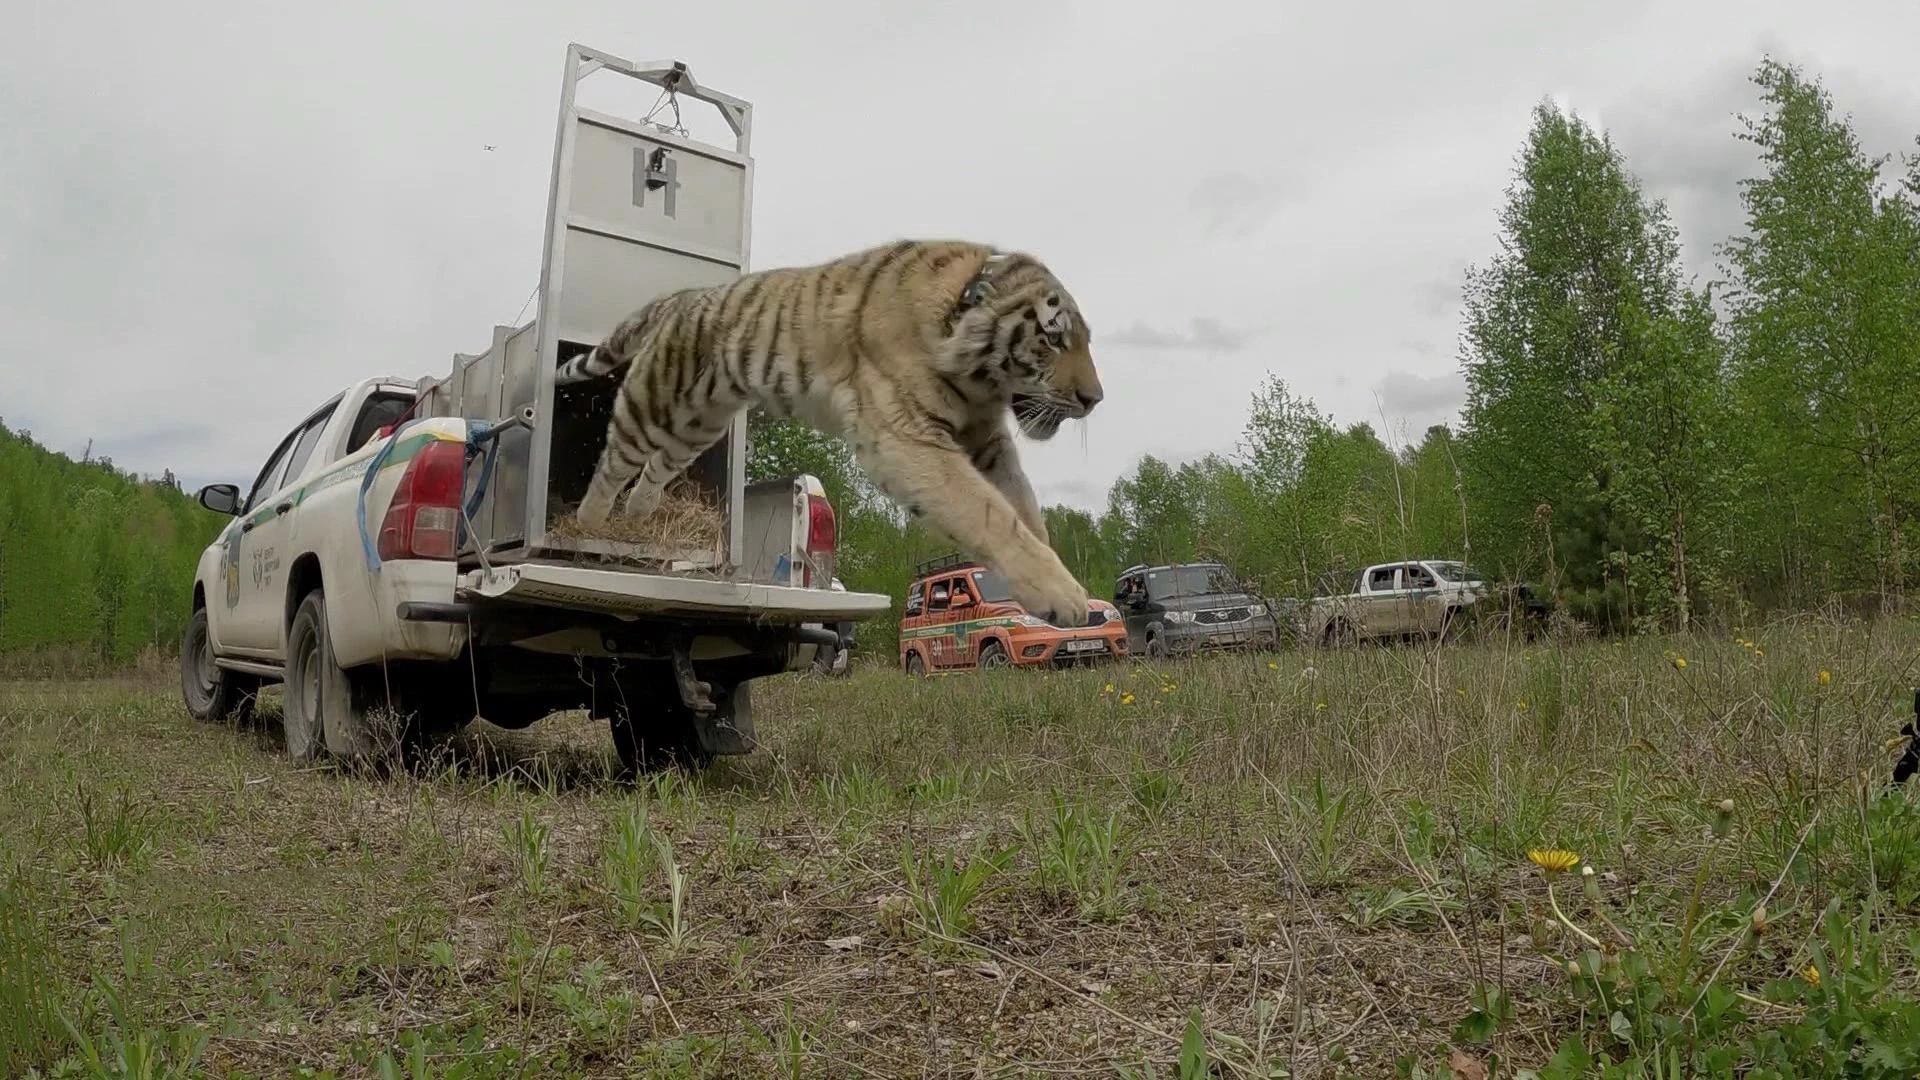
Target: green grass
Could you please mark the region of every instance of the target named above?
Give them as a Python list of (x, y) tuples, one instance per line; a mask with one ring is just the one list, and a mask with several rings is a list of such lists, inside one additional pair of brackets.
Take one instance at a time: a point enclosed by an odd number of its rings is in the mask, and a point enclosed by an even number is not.
[[(0, 686), (0, 1075), (677, 1076), (1442, 1076), (1459, 1054), (1504, 1075), (1912, 1076), (1920, 1060), (1913, 940), (1920, 930), (1920, 806), (1882, 789), (1920, 667), (1920, 625), (1802, 620), (1721, 637), (1515, 647), (1368, 648), (1050, 673), (1010, 671), (917, 681), (874, 667), (843, 681), (783, 676), (755, 693), (764, 748), (705, 771), (619, 785), (605, 729), (570, 714), (514, 734), (476, 725), (415, 776), (381, 780), (293, 766), (279, 752), (271, 703), (259, 730), (196, 726), (167, 682), (130, 680)], [(1527, 850), (1569, 847), (1598, 872), (1545, 879)]]

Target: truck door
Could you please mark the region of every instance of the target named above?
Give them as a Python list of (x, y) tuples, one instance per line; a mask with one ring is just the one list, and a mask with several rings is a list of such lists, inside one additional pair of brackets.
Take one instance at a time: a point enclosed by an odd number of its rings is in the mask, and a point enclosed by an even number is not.
[(1140, 652), (1145, 650), (1146, 627), (1153, 617), (1149, 607), (1145, 572), (1138, 572), (1121, 578), (1115, 591), (1115, 606), (1126, 630), (1129, 652)]
[(1438, 632), (1445, 611), (1436, 576), (1427, 568), (1417, 563), (1408, 563), (1402, 567), (1403, 621), (1403, 632), (1429, 634)]
[(977, 602), (967, 575), (954, 580), (951, 586), (948, 603), (952, 630), (951, 646), (954, 666), (975, 667), (978, 661)]
[(1358, 605), (1362, 632), (1369, 636), (1380, 636), (1398, 633), (1402, 618), (1399, 608), (1401, 601), (1398, 588), (1398, 565), (1390, 564), (1369, 569), (1365, 581), (1365, 591)]
[(298, 492), (299, 483), (322, 432), (337, 405), (337, 399), (316, 412), (286, 437), (261, 473), (241, 513), (238, 528), (229, 533), (227, 560), (229, 622), (222, 627), (224, 645), (238, 651), (264, 657), (278, 656), (285, 617), (285, 571), (289, 516)]
[(949, 610), (950, 588), (950, 579), (938, 579), (930, 584), (926, 607), (926, 625), (930, 631), (925, 640), (928, 648), (930, 669), (940, 669), (951, 666), (953, 662), (953, 613)]

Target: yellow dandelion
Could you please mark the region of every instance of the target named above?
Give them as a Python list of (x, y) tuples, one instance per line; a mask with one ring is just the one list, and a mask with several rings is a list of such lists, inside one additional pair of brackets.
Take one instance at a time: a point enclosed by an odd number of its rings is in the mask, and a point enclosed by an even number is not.
[(1816, 680), (1819, 686), (1824, 686), (1830, 685), (1833, 676), (1829, 670), (1823, 669), (1817, 673)]
[(1466, 689), (1463, 687), (1456, 687), (1456, 693), (1458, 696), (1465, 697), (1467, 693)]
[(1529, 860), (1551, 876), (1571, 869), (1580, 862), (1579, 854), (1565, 849), (1532, 849), (1526, 854)]
[(1806, 980), (1811, 986), (1817, 987), (1821, 985), (1821, 977), (1817, 968), (1809, 965), (1803, 973)]
[(1327, 703), (1323, 701), (1319, 702), (1316, 702), (1315, 707), (1316, 711), (1323, 711), (1327, 709)]
[(1107, 682), (1102, 690), (1103, 694), (1112, 694), (1115, 690), (1115, 685), (1111, 682)]
[(1120, 701), (1122, 705), (1132, 705), (1135, 701), (1135, 696), (1131, 691), (1127, 691), (1121, 696)]
[(1527, 711), (1529, 707), (1527, 702), (1525, 700), (1521, 700), (1516, 703), (1517, 710), (1524, 712)]
[(1269, 670), (1277, 671), (1280, 668), (1276, 661), (1270, 661), (1266, 664)]
[(1684, 657), (1676, 656), (1673, 659), (1673, 665), (1676, 669), (1683, 670), (1687, 667), (1687, 662)]
[(1162, 686), (1162, 693), (1170, 693), (1177, 689), (1177, 684), (1172, 682), (1168, 682)]

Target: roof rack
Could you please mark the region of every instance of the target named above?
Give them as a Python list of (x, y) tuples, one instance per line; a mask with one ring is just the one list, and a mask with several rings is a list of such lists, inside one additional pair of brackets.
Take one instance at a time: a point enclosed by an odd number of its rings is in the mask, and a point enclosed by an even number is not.
[(917, 564), (915, 568), (915, 577), (921, 577), (941, 571), (973, 564), (977, 561), (966, 558), (956, 553), (950, 553)]

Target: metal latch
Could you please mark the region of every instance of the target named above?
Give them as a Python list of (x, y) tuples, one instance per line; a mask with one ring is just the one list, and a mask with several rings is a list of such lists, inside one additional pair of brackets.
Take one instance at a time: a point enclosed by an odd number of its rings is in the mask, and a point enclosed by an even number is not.
[(640, 146), (634, 148), (634, 176), (632, 201), (635, 206), (646, 206), (646, 192), (665, 189), (661, 208), (666, 216), (674, 218), (676, 211), (676, 197), (679, 184), (677, 177), (677, 162), (663, 146), (648, 147)]

